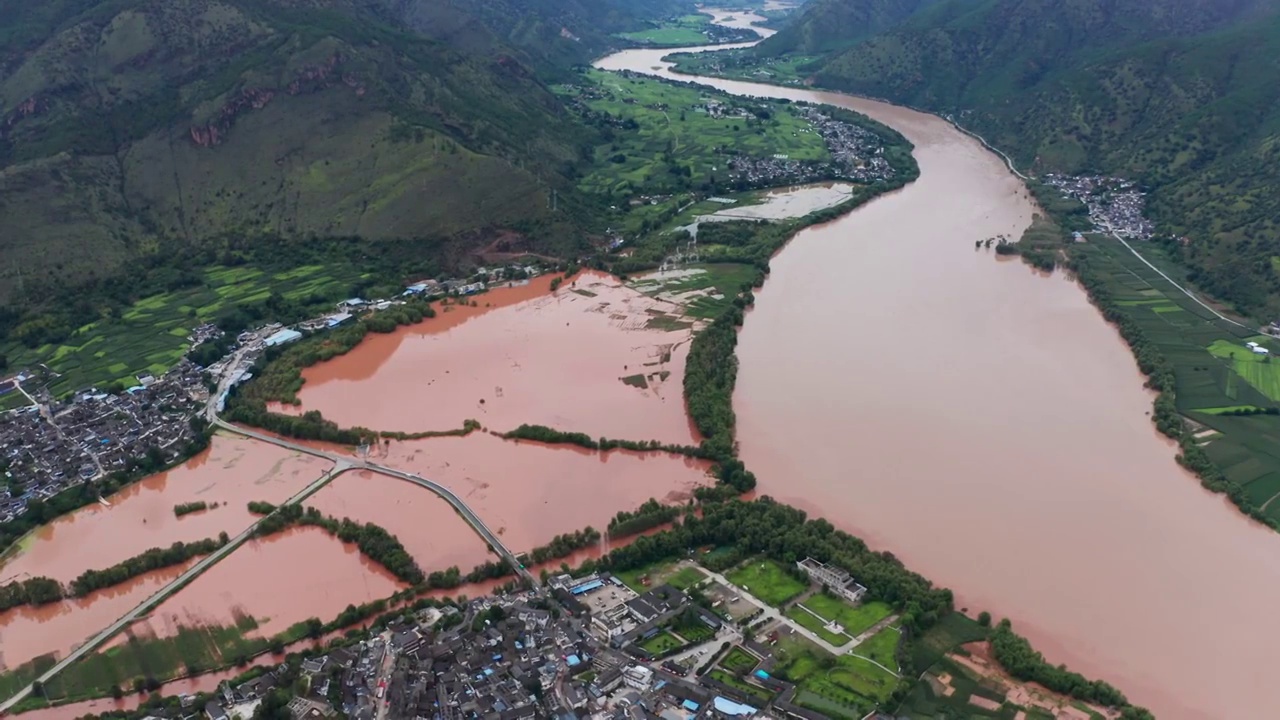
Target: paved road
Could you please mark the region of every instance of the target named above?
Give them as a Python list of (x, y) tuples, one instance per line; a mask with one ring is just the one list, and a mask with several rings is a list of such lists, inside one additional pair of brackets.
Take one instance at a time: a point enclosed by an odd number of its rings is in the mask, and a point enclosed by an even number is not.
[[(47, 683), (77, 660), (96, 650), (108, 640), (127, 626), (153, 609), (166, 599), (253, 537), (259, 525), (266, 518), (262, 518), (217, 550), (201, 559), (197, 563), (157, 591), (112, 624), (78, 647), (37, 679), (42, 683)], [(334, 460), (334, 467), (283, 504), (290, 505), (297, 504), (339, 475), (353, 468), (355, 464), (346, 459)], [(4, 713), (33, 692), (33, 686), (28, 686), (0, 704), (0, 713)]]
[(212, 422), (221, 429), (298, 452), (323, 458), (335, 462), (349, 462), (355, 468), (368, 470), (406, 481), (429, 490), (448, 502), (472, 527), (496, 553), (517, 570), (518, 574), (536, 586), (538, 581), (527, 568), (523, 568), (515, 556), (464, 501), (445, 486), (420, 476), (377, 464), (344, 456), (297, 443), (247, 428), (234, 425), (214, 416)]

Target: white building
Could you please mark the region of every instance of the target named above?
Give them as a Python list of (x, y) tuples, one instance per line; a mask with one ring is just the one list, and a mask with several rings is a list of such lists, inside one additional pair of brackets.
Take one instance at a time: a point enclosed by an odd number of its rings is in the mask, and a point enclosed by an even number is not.
[(856, 603), (866, 594), (867, 589), (854, 581), (851, 575), (846, 571), (840, 568), (822, 563), (810, 558), (797, 562), (797, 566), (813, 581), (824, 585), (833, 593), (851, 603)]
[(653, 671), (646, 667), (641, 665), (634, 665), (623, 671), (623, 682), (628, 687), (643, 691), (647, 691), (652, 684), (653, 676)]

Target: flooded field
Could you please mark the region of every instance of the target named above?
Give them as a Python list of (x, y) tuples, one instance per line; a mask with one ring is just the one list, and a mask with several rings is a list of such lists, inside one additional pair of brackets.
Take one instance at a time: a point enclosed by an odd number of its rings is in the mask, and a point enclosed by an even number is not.
[[(329, 462), (244, 438), (216, 434), (208, 450), (175, 469), (143, 479), (109, 498), (110, 507), (95, 503), (60, 518), (40, 529), (22, 553), (0, 566), (0, 584), (28, 576), (47, 576), (66, 583), (88, 569), (102, 569), (153, 548), (214, 537), (224, 531), (233, 536), (251, 525), (255, 518), (247, 510), (248, 501), (258, 500), (280, 503), (329, 470)], [(219, 507), (175, 518), (174, 506), (199, 500)]]
[(349, 472), (340, 476), (306, 501), (307, 505), (334, 517), (377, 524), (397, 536), (425, 573), (457, 566), (464, 575), (476, 566), (493, 558), (484, 542), (447, 502), (425, 489), (401, 480), (367, 472)]
[(568, 446), (506, 441), (483, 433), (464, 438), (442, 438), (391, 444), (389, 456), (378, 462), (425, 476), (446, 486), (459, 495), (514, 552), (526, 551), (545, 543), (558, 534), (579, 530), (589, 525), (601, 531), (619, 510), (632, 510), (651, 497), (670, 502), (686, 501), (696, 486), (710, 482), (704, 462), (664, 453), (594, 452)]
[(174, 635), (180, 626), (232, 625), (237, 615), (251, 616), (259, 623), (255, 635), (269, 637), (313, 616), (327, 622), (339, 614), (346, 606), (385, 598), (402, 588), (396, 579), (383, 569), (362, 556), (354, 546), (347, 546), (318, 528), (301, 527), (261, 540), (250, 541), (161, 605), (148, 618), (132, 626), (137, 633), (166, 637)]
[(770, 190), (760, 194), (760, 202), (739, 207), (731, 205), (722, 210), (698, 218), (699, 222), (748, 219), (781, 219), (801, 217), (809, 213), (835, 206), (850, 198), (853, 184), (834, 182)]
[(516, 289), (499, 289), (471, 298), (476, 307), (444, 306), (435, 318), (384, 336), (372, 336), (347, 355), (305, 370), (300, 410), (317, 409), (341, 425), (410, 432), (459, 428), (466, 419), (476, 419), (488, 428), (506, 432), (525, 422), (608, 437), (683, 443), (695, 442), (684, 408), (680, 384), (690, 335), (688, 324), (678, 320), (679, 307), (640, 294), (609, 277), (584, 272), (552, 294), (547, 275)]
[[(217, 435), (208, 450), (179, 467), (142, 480), (109, 498), (110, 507), (96, 503), (63, 517), (40, 529), (21, 553), (0, 567), (0, 583), (32, 576), (47, 576), (66, 583), (88, 569), (103, 569), (154, 547), (215, 537), (222, 531), (235, 536), (255, 521), (246, 506), (250, 500), (284, 501), (329, 469), (329, 462), (246, 439)], [(13, 667), (50, 652), (65, 654), (181, 573), (185, 565), (157, 571), (82, 598), (38, 607), (19, 607), (0, 614), (0, 666)], [(175, 518), (174, 505), (197, 501), (219, 504), (217, 508)]]
[(184, 564), (150, 573), (120, 585), (97, 592), (84, 599), (64, 601), (43, 606), (14, 608), (0, 615), (0, 669), (11, 669), (45, 654), (56, 653), (61, 656), (78, 646), (179, 575), (188, 566)]

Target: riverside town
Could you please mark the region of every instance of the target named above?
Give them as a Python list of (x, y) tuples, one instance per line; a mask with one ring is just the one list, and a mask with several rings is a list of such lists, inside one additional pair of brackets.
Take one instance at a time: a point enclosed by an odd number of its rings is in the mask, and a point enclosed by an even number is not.
[(1272, 1), (493, 0), (386, 2), (267, 0), (0, 1), (0, 720), (1210, 720), (1275, 716), (1280, 555), (1280, 196), (1275, 191), (1280, 64), (1238, 60), (1280, 53), (1280, 3)]

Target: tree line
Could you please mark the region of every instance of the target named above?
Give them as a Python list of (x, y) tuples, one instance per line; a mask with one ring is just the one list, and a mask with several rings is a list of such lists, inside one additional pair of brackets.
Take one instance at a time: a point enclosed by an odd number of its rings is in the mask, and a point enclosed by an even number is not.
[(370, 332), (388, 334), (403, 325), (414, 324), (435, 316), (435, 310), (424, 300), (418, 299), (374, 313), (353, 323), (314, 333), (292, 344), (269, 348), (252, 368), (254, 378), (232, 390), (228, 397), (225, 415), (227, 420), (263, 429), (286, 437), (354, 445), (379, 437), (379, 433), (365, 428), (343, 428), (314, 410), (296, 416), (270, 412), (268, 402), (299, 404), (297, 393), (303, 385), (302, 372), (305, 368), (347, 353), (358, 345)]
[(249, 510), (257, 514), (269, 513), (259, 524), (254, 537), (265, 537), (298, 525), (319, 527), (344, 543), (356, 545), (362, 554), (383, 567), (402, 581), (412, 585), (423, 584), (427, 578), (419, 566), (395, 535), (374, 523), (359, 523), (348, 518), (338, 519), (323, 514), (318, 509), (297, 504), (276, 508), (268, 503), (250, 502)]
[(181, 517), (185, 515), (203, 511), (210, 508), (207, 502), (201, 501), (185, 503), (175, 505), (173, 510), (175, 517)]
[(121, 584), (134, 578), (156, 570), (184, 563), (194, 557), (210, 554), (224, 545), (230, 540), (225, 532), (215, 539), (207, 539), (188, 543), (176, 542), (168, 548), (154, 548), (102, 570), (87, 570), (73, 580), (66, 586), (52, 578), (41, 576), (11, 582), (0, 586), (0, 612), (24, 605), (36, 606), (57, 602), (66, 598), (82, 598), (95, 591)]
[(195, 557), (210, 554), (227, 544), (230, 539), (225, 531), (217, 539), (211, 538), (188, 543), (176, 542), (167, 548), (154, 548), (102, 570), (87, 570), (69, 584), (70, 596), (80, 598), (97, 590), (117, 585), (139, 576), (156, 570), (181, 564)]
[(712, 459), (702, 447), (662, 442), (657, 440), (639, 441), (601, 437), (597, 439), (593, 438), (585, 433), (562, 431), (542, 425), (530, 424), (522, 424), (516, 428), (501, 435), (504, 439), (527, 440), (549, 444), (569, 444), (591, 450), (607, 451), (617, 449), (629, 450), (639, 452), (668, 452), (696, 458)]
[(582, 530), (555, 536), (548, 544), (534, 548), (529, 554), (530, 561), (535, 564), (541, 564), (548, 561), (566, 557), (579, 550), (592, 545), (600, 541), (602, 535), (596, 530), (589, 526)]
[(673, 521), (681, 513), (681, 508), (676, 506), (661, 505), (656, 499), (651, 498), (634, 511), (620, 511), (609, 521), (608, 528), (611, 536), (615, 538), (633, 535)]

